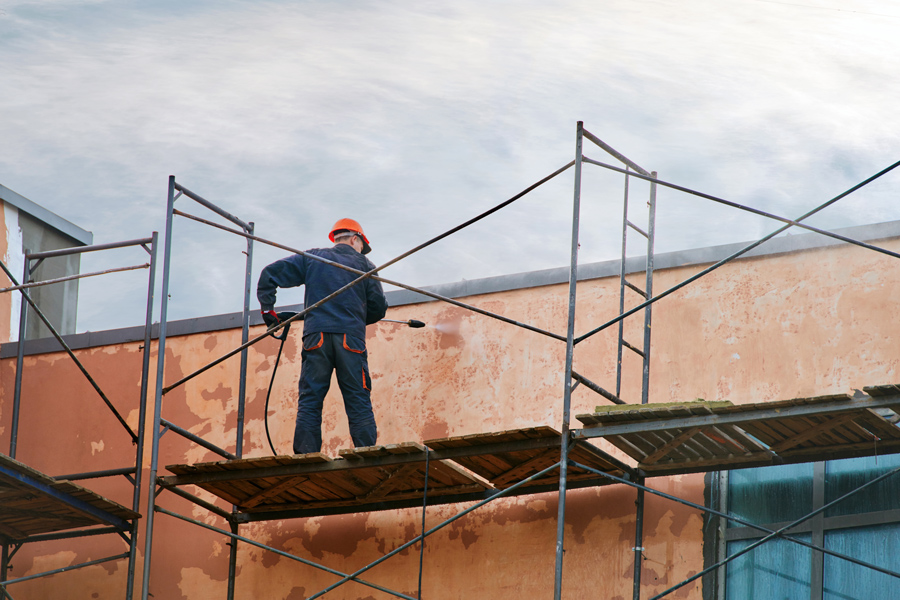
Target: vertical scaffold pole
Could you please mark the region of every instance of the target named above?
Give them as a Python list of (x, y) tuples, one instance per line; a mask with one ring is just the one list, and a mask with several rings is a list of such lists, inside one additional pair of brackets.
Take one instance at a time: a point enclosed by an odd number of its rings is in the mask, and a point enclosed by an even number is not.
[[(638, 488), (635, 502), (636, 510), (634, 561), (633, 600), (640, 600), (640, 593), (643, 553), (643, 522), (645, 503), (644, 489)], [(650, 189), (648, 224), (645, 294), (648, 299), (653, 297), (654, 248), (657, 183), (653, 182)], [(651, 333), (652, 305), (645, 307), (644, 318), (642, 390), (641, 404), (645, 404), (649, 402)], [(640, 477), (636, 482), (644, 486), (644, 478)], [(654, 170), (650, 175), (655, 180), (658, 174)]]
[[(653, 297), (654, 253), (655, 221), (657, 185), (654, 181), (650, 187), (650, 197), (648, 203), (649, 213), (648, 218), (646, 274), (645, 292), (648, 300)], [(642, 404), (646, 404), (649, 400), (651, 340), (651, 327), (652, 305), (648, 305), (645, 309), (644, 316), (643, 360), (642, 395)], [(653, 179), (657, 179), (657, 172), (653, 171), (650, 175)]]
[[(149, 385), (149, 376), (152, 335), (152, 324), (158, 239), (158, 233), (153, 231), (150, 251), (150, 266), (148, 280), (148, 291), (145, 322), (145, 332), (143, 349), (142, 372), (139, 403), (139, 413), (138, 436), (136, 455), (134, 487), (132, 510), (140, 513), (140, 502), (142, 479), (142, 468), (146, 423), (146, 410)], [(126, 589), (126, 600), (132, 600), (134, 588), (134, 579), (136, 567), (139, 519), (133, 519), (130, 541), (129, 562)]]
[(577, 259), (578, 251), (582, 162), (583, 122), (579, 121), (577, 125), (574, 192), (569, 291), (569, 299), (564, 384), (563, 415), (561, 442), (560, 482), (559, 489), (557, 539), (554, 596), (555, 600), (561, 600), (562, 576), (565, 524), (565, 507), (569, 442), (572, 368), (573, 364), (576, 291), (577, 277)]
[[(248, 356), (248, 349), (244, 348), (241, 353), (237, 433), (236, 450), (237, 459), (242, 457), (243, 438), (245, 419), (246, 388)], [(253, 240), (248, 238), (247, 243), (243, 310), (242, 321), (242, 345), (246, 344), (249, 339), (249, 326), (250, 302), (252, 287), (252, 272)], [(227, 590), (227, 600), (234, 600), (238, 542), (235, 537), (230, 540), (228, 585)], [(250, 222), (247, 227), (243, 227), (248, 235), (254, 235), (254, 223)], [(239, 534), (239, 526), (235, 523), (231, 523), (232, 534)], [(232, 507), (233, 512), (237, 512), (237, 507)]]
[(172, 238), (175, 183), (175, 176), (169, 176), (165, 239), (163, 257), (163, 268), (157, 361), (157, 372), (154, 410), (151, 463), (148, 490), (144, 560), (142, 590), (142, 600), (148, 600), (150, 581), (151, 554), (152, 548), (159, 451), (162, 392), (164, 379), (166, 330), (167, 326), (168, 292)]
[[(7, 543), (3, 543), (0, 547), (0, 582), (5, 582), (7, 579), (9, 564), (9, 546)], [(4, 600), (9, 598), (4, 589), (0, 587), (0, 600)]]
[[(245, 414), (246, 390), (248, 355), (248, 349), (244, 348), (241, 352), (239, 391), (238, 416), (236, 449), (235, 454), (238, 458), (242, 458), (242, 454)], [(248, 238), (247, 244), (245, 274), (244, 297), (242, 320), (242, 345), (246, 344), (249, 339), (249, 326), (250, 302), (252, 287), (252, 274), (253, 240)], [(254, 235), (254, 223), (251, 222), (244, 228), (247, 234)]]
[[(632, 595), (632, 600), (641, 600), (641, 565), (644, 555), (644, 490), (638, 488), (635, 500), (634, 543), (634, 589)], [(646, 205), (650, 208), (647, 226), (647, 279), (644, 289), (647, 294), (647, 298), (653, 298), (653, 240), (656, 234), (656, 183), (650, 183), (650, 199)], [(644, 371), (641, 381), (641, 404), (647, 404), (650, 400), (650, 343), (651, 321), (653, 306), (651, 305), (644, 309)], [(642, 477), (636, 482), (644, 486), (644, 478)], [(656, 180), (656, 170), (649, 175)]]
[[(634, 558), (633, 579), (633, 600), (640, 600), (640, 594), (642, 571), (643, 547), (643, 518), (645, 497), (644, 496), (644, 489), (638, 488), (635, 503), (636, 510), (635, 539), (633, 551)], [(643, 477), (639, 477), (635, 479), (637, 484), (642, 486), (646, 483)]]
[[(628, 224), (629, 194), (629, 189), (630, 177), (626, 174), (624, 185), (621, 253), (620, 274), (619, 315), (623, 314), (625, 310), (626, 269)], [(615, 396), (621, 397), (623, 357), (624, 323), (624, 319), (619, 321), (618, 326), (617, 363), (616, 361), (616, 387)], [(631, 170), (626, 164), (626, 171)]]
[[(26, 323), (28, 308), (28, 304), (24, 297), (27, 292), (21, 289), (21, 301), (18, 339), (17, 344), (17, 360), (14, 393), (9, 457), (15, 460), (18, 440), (18, 427), (21, 397), (24, 357), (24, 350), (26, 331)], [(28, 283), (30, 275), (30, 262), (27, 256), (29, 252), (25, 248), (25, 263), (22, 283)]]
[[(229, 567), (227, 587), (227, 600), (234, 600), (235, 595), (236, 577), (237, 549), (238, 539), (236, 538), (232, 538), (226, 543), (230, 546), (229, 561)], [(236, 535), (239, 535), (239, 527), (237, 523), (232, 522), (230, 525), (231, 532)]]

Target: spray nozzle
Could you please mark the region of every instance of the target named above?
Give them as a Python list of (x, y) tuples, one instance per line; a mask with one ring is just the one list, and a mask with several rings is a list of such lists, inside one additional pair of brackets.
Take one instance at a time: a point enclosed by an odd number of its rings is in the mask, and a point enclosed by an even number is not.
[(427, 326), (424, 322), (417, 320), (411, 319), (407, 321), (396, 320), (392, 319), (382, 319), (381, 321), (387, 322), (398, 323), (402, 324), (407, 325), (412, 328), (421, 328)]

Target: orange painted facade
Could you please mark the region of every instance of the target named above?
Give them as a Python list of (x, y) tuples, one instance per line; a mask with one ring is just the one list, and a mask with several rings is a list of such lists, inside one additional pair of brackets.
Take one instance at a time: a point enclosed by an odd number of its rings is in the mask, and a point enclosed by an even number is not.
[[(744, 403), (837, 393), (900, 380), (900, 262), (861, 248), (842, 245), (734, 261), (654, 306), (650, 402), (721, 400)], [(561, 427), (565, 343), (445, 304), (433, 302), (391, 308), (388, 318), (424, 320), (430, 326), (418, 330), (387, 322), (369, 326), (368, 341), (380, 445), (542, 425)], [(552, 597), (556, 540), (557, 497), (551, 493), (496, 501), (451, 524), (427, 540), (424, 553), (423, 598), (508, 600)], [(53, 353), (26, 357), (18, 460), (50, 475), (125, 466), (133, 460), (133, 445), (65, 354)], [(568, 492), (563, 597), (631, 599), (635, 512), (633, 490), (616, 485)], [(240, 534), (347, 573), (363, 566), (414, 537), (421, 529), (421, 511), (412, 509), (250, 524)], [(163, 515), (156, 515), (150, 591), (154, 598), (202, 600), (225, 597), (229, 548), (226, 538)], [(703, 519), (699, 512), (658, 498), (648, 498), (645, 519), (643, 597), (659, 592), (703, 568)], [(234, 452), (240, 362), (236, 356), (164, 396), (163, 417)], [(236, 597), (300, 600), (334, 582), (336, 577), (246, 544), (239, 545)], [(137, 424), (141, 351), (139, 342), (78, 350), (78, 355), (134, 428)], [(566, 332), (567, 285), (551, 285), (467, 297), (461, 301), (558, 333)], [(125, 560), (67, 573), (10, 588), (16, 598), (114, 599), (124, 597)], [(249, 351), (244, 457), (269, 455), (264, 428), (264, 402), (279, 342), (264, 339)], [(278, 451), (290, 450), (300, 362), (298, 331), (287, 341), (272, 392), (268, 423)], [(171, 383), (240, 345), (239, 329), (168, 338), (165, 382)], [(121, 541), (90, 539), (27, 546), (13, 559), (13, 577), (124, 551)], [(579, 283), (576, 330), (580, 334), (617, 315), (618, 277), (607, 277)], [(575, 370), (609, 390), (615, 388), (616, 326), (575, 347)], [(364, 578), (407, 594), (416, 595), (420, 551), (415, 547), (370, 570)], [(351, 442), (336, 385), (325, 404), (322, 452), (334, 456)], [(160, 475), (167, 464), (213, 461), (217, 456), (170, 433), (162, 438)], [(15, 359), (0, 361), (0, 444), (8, 446)], [(703, 474), (649, 480), (649, 486), (703, 504)], [(218, 527), (227, 527), (220, 518), (164, 491), (158, 500), (162, 506)], [(700, 270), (702, 265), (657, 270), (653, 289), (662, 291)], [(639, 403), (640, 362), (628, 356), (621, 397)], [(352, 582), (324, 596), (337, 599), (382, 599), (389, 595)], [(581, 386), (572, 395), (572, 415), (588, 412), (607, 401)], [(130, 486), (116, 481), (87, 486), (123, 504), (130, 505)], [(432, 527), (468, 505), (428, 507), (425, 527)], [(701, 599), (699, 581), (669, 597)], [(639, 340), (640, 316), (626, 322), (626, 338)], [(900, 238), (878, 244), (900, 252)], [(149, 467), (149, 442), (143, 465)]]

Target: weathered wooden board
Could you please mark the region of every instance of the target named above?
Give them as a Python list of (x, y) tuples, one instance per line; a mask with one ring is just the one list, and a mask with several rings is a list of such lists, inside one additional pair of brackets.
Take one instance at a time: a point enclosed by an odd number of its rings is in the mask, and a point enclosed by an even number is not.
[[(576, 416), (586, 427), (616, 426), (628, 424), (636, 425), (630, 432), (601, 436), (635, 460), (640, 468), (650, 474), (673, 474), (755, 466), (788, 462), (800, 462), (900, 452), (900, 428), (896, 424), (900, 417), (892, 408), (863, 408), (848, 395), (830, 395), (753, 404), (734, 405), (729, 402), (694, 402), (603, 407), (597, 413)], [(679, 417), (737, 414), (743, 417), (739, 423), (678, 424)], [(865, 387), (871, 397), (885, 397), (900, 394), (900, 385)], [(815, 406), (821, 409), (814, 414), (800, 415), (781, 414), (789, 407)]]
[[(544, 448), (491, 452), (489, 446), (534, 439), (560, 440), (561, 433), (550, 427), (537, 427), (429, 440), (425, 441), (425, 445), (436, 450), (441, 450), (471, 447), (483, 447), (482, 454), (457, 458), (456, 462), (482, 477), (499, 489), (505, 489), (560, 461), (560, 448), (558, 444)], [(574, 446), (569, 455), (572, 460), (597, 470), (620, 476), (624, 473), (603, 451), (586, 442), (580, 442)], [(571, 482), (598, 478), (597, 473), (570, 465), (567, 477)], [(559, 482), (559, 472), (554, 470), (524, 485), (530, 487)]]
[[(197, 482), (198, 486), (239, 507), (241, 511), (249, 513), (355, 506), (363, 506), (374, 503), (423, 497), (427, 477), (428, 495), (442, 496), (486, 491), (490, 486), (450, 461), (426, 460), (426, 450), (421, 444), (409, 443), (341, 450), (339, 459), (332, 459), (322, 454), (265, 457), (189, 465), (172, 465), (167, 468), (177, 475), (197, 475), (223, 473), (240, 473), (241, 477), (230, 480)], [(287, 467), (284, 471), (303, 465), (302, 472), (266, 476), (266, 471), (276, 467)], [(379, 459), (392, 456), (403, 456), (409, 459), (397, 464), (384, 464)]]
[(100, 516), (82, 508), (85, 505), (96, 511), (127, 521), (141, 517), (137, 513), (70, 481), (58, 481), (7, 456), (0, 454), (0, 538), (11, 540), (23, 540), (32, 535), (51, 533), (73, 529), (110, 524)]

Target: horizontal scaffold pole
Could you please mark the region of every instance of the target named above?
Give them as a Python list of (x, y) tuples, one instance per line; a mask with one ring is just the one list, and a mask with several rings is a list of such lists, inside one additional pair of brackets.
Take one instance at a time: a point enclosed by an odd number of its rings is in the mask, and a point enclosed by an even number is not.
[(583, 133), (584, 137), (614, 157), (627, 166), (641, 174), (649, 176), (650, 172), (645, 169), (613, 148), (609, 145), (587, 130), (583, 128)]
[(85, 246), (80, 246), (39, 252), (27, 254), (26, 258), (30, 260), (42, 260), (47, 258), (80, 254), (98, 251), (135, 246), (144, 246), (153, 243), (153, 237), (124, 241)]
[(4, 288), (0, 288), (0, 293), (43, 286), (102, 275), (107, 274), (142, 269), (150, 268), (149, 262), (144, 264), (126, 267), (114, 268), (102, 271), (94, 272), (83, 274), (74, 275), (37, 282), (22, 284)]
[(160, 424), (165, 428), (221, 456), (230, 460), (238, 458), (237, 456), (194, 434), (185, 429), (178, 426), (165, 419), (160, 418)]
[(8, 585), (35, 579), (56, 574), (70, 571), (111, 561), (128, 558), (129, 554), (125, 553), (96, 560), (94, 560), (49, 571), (25, 576), (18, 578), (8, 580), (4, 582), (0, 582), (0, 588), (4, 588)]
[(250, 230), (251, 226), (237, 217), (191, 191), (176, 182), (173, 188), (219, 215), (246, 230)]

